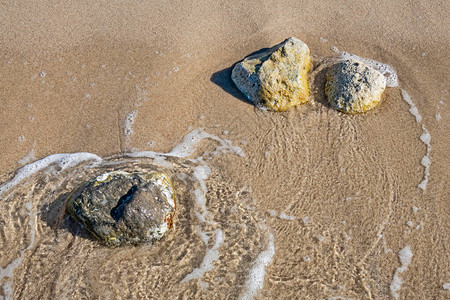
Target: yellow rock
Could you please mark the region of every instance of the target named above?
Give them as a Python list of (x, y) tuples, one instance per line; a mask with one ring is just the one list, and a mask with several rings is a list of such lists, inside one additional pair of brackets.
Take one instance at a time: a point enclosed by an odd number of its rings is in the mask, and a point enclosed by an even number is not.
[(369, 66), (359, 61), (353, 59), (339, 62), (330, 67), (327, 73), (327, 79), (325, 87), (325, 91), (328, 101), (332, 107), (345, 113), (352, 114), (363, 113), (375, 107), (380, 103), (382, 95), (386, 86), (386, 79), (380, 72)]
[(310, 93), (307, 74), (310, 68), (311, 60), (309, 55), (310, 51), (306, 44), (294, 37), (290, 37), (281, 43), (273, 47), (266, 51), (249, 56), (235, 66), (232, 72), (232, 79), (236, 85), (247, 97), (251, 101), (256, 105), (263, 108), (274, 111), (285, 111), (294, 106), (307, 103)]

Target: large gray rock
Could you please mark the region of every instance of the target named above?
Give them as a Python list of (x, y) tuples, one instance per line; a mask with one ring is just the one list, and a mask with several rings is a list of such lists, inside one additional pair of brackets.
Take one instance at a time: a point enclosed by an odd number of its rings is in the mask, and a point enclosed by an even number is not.
[(175, 208), (175, 195), (171, 181), (166, 174), (153, 171), (146, 173), (129, 173), (121, 171), (116, 171), (103, 174), (81, 186), (68, 198), (67, 209), (72, 218), (79, 222), (101, 242), (107, 245), (115, 246), (123, 244), (138, 244), (145, 243), (160, 239), (171, 227)]
[(232, 80), (236, 85), (247, 97), (251, 101), (256, 105), (274, 111), (284, 111), (296, 105), (307, 103), (310, 94), (310, 90), (308, 82), (308, 73), (311, 63), (309, 54), (310, 50), (306, 44), (294, 37), (290, 37), (281, 43), (264, 52), (249, 56), (235, 66), (232, 71)]
[(381, 100), (381, 98), (386, 86), (386, 79), (380, 72), (369, 66), (359, 61), (353, 59), (339, 62), (330, 67), (327, 73), (327, 79), (325, 87), (325, 91), (328, 101), (332, 107), (342, 112), (350, 114), (363, 113), (377, 106)]

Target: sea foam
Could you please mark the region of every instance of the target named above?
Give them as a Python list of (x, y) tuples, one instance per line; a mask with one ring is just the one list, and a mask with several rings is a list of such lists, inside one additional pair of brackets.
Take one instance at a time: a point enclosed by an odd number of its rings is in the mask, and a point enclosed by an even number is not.
[(249, 300), (254, 298), (257, 294), (259, 290), (263, 288), (265, 273), (265, 268), (271, 264), (275, 253), (274, 238), (272, 232), (269, 236), (269, 240), (267, 249), (259, 254), (256, 260), (254, 261), (253, 266), (250, 271), (247, 280), (245, 284), (246, 290), (240, 299), (244, 300)]
[[(398, 87), (399, 83), (398, 76), (394, 68), (387, 64), (382, 63), (371, 59), (363, 58), (353, 54), (344, 51), (340, 51), (335, 47), (331, 47), (334, 52), (338, 53), (341, 59), (353, 59), (361, 61), (367, 65), (372, 67), (377, 70), (385, 76), (388, 87)], [(425, 191), (429, 180), (431, 163), (431, 145), (430, 141), (431, 139), (431, 135), (423, 123), (422, 125), (423, 134), (421, 135), (420, 139), (426, 146), (426, 155), (422, 158), (421, 163), (424, 167), (424, 172), (423, 179), (417, 187)], [(411, 97), (407, 91), (401, 88), (402, 97), (405, 102), (410, 106), (409, 111), (415, 118), (417, 123), (422, 123), (422, 117), (420, 113), (418, 108), (412, 100)]]
[[(0, 185), (0, 196), (34, 174), (44, 170), (57, 174), (69, 168), (74, 167), (80, 163), (90, 161), (89, 167), (94, 167), (100, 164), (104, 160), (100, 157), (92, 153), (80, 152), (79, 153), (59, 154), (53, 154), (29, 164), (17, 170), (13, 178), (9, 181)], [(210, 139), (219, 143), (215, 151), (224, 152), (231, 152), (239, 156), (244, 156), (244, 152), (241, 148), (232, 145), (231, 141), (225, 140), (206, 132), (201, 129), (195, 129), (184, 137), (183, 141), (177, 145), (168, 153), (161, 153), (149, 151), (134, 152), (126, 153), (125, 156), (132, 157), (145, 157), (152, 158), (160, 164), (171, 166), (169, 162), (164, 160), (168, 157), (186, 158), (190, 156), (196, 151), (198, 143), (205, 139)], [(36, 232), (36, 213), (33, 212), (33, 203), (30, 201), (25, 203), (25, 207), (28, 211), (30, 218), (29, 224), (30, 228), (30, 243), (25, 249), (21, 250), (19, 257), (10, 262), (5, 268), (0, 268), (0, 281), (3, 281), (3, 290), (5, 291), (7, 298), (13, 294), (12, 288), (14, 271), (22, 262), (26, 252), (33, 248)], [(205, 181), (211, 172), (210, 166), (203, 164), (194, 168), (193, 173), (193, 179), (199, 183), (200, 188), (194, 191), (195, 201), (200, 211), (195, 211), (201, 222), (217, 224), (210, 220), (206, 205), (206, 201), (205, 196), (207, 192), (207, 187)], [(214, 267), (214, 262), (219, 259), (219, 250), (224, 242), (224, 235), (221, 228), (214, 230), (215, 242), (211, 248), (207, 249), (201, 265), (185, 277), (184, 282), (194, 279), (198, 279), (202, 277), (204, 273), (211, 271)], [(208, 244), (209, 237), (207, 236), (212, 232), (203, 232), (198, 228), (201, 237), (204, 243)], [(137, 114), (133, 113), (127, 117), (130, 127)], [(194, 160), (203, 163), (202, 157)], [(4, 280), (4, 278), (9, 278), (9, 280)]]
[[(34, 174), (53, 165), (58, 166), (58, 168), (54, 168), (50, 171), (57, 173), (61, 172), (68, 168), (73, 167), (85, 161), (92, 161), (94, 164), (103, 161), (100, 157), (94, 154), (82, 152), (81, 153), (61, 154), (54, 154), (29, 164), (19, 169), (11, 180), (1, 185), (0, 186), (0, 197), (6, 192)], [(2, 284), (6, 299), (12, 299), (13, 295), (13, 288), (14, 272), (16, 268), (20, 266), (25, 257), (25, 253), (34, 247), (36, 232), (36, 226), (37, 212), (33, 212), (33, 203), (31, 199), (25, 203), (24, 206), (27, 211), (29, 216), (29, 220), (28, 224), (30, 228), (30, 243), (26, 248), (21, 250), (19, 256), (12, 261), (4, 268), (0, 267), (0, 281)]]
[(36, 173), (48, 167), (53, 164), (56, 164), (59, 168), (58, 172), (63, 171), (68, 168), (73, 167), (82, 162), (88, 161), (101, 162), (102, 160), (100, 157), (94, 154), (83, 152), (78, 153), (60, 154), (56, 154), (50, 155), (44, 158), (27, 165), (19, 169), (11, 180), (1, 185), (0, 186), (0, 196), (5, 192), (9, 190), (18, 184), (23, 180)]
[(392, 282), (390, 286), (391, 295), (396, 299), (399, 299), (399, 292), (401, 288), (401, 286), (403, 282), (401, 276), (400, 278), (400, 274), (407, 270), (408, 267), (411, 262), (413, 255), (410, 246), (405, 246), (404, 248), (399, 251), (398, 256), (399, 254), (399, 259), (401, 263), (401, 267), (397, 268), (394, 274), (394, 276)]
[(180, 144), (177, 144), (171, 151), (166, 153), (162, 153), (151, 151), (143, 151), (126, 153), (125, 155), (131, 157), (145, 157), (154, 158), (163, 156), (168, 157), (186, 158), (190, 156), (197, 150), (197, 146), (202, 140), (206, 139), (210, 139), (219, 142), (220, 146), (217, 147), (216, 150), (223, 151), (228, 151), (240, 156), (244, 157), (245, 155), (243, 151), (240, 147), (232, 145), (231, 141), (220, 138), (214, 135), (210, 134), (206, 132), (202, 129), (198, 128), (193, 130), (184, 137)]
[[(202, 262), (199, 267), (194, 269), (192, 272), (185, 276), (181, 282), (187, 282), (193, 279), (200, 279), (205, 273), (214, 269), (213, 263), (219, 259), (219, 249), (222, 245), (224, 241), (223, 233), (221, 229), (217, 229), (215, 232), (215, 243), (212, 248), (207, 250)], [(204, 241), (205, 243), (205, 238)]]

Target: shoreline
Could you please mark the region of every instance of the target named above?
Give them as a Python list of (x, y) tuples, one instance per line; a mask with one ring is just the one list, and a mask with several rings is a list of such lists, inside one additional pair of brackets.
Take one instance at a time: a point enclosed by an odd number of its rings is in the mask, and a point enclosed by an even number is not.
[[(220, 298), (221, 294), (253, 299), (295, 298), (444, 298), (449, 294), (450, 266), (445, 247), (450, 243), (448, 190), (445, 185), (450, 180), (448, 148), (450, 144), (448, 73), (450, 39), (446, 31), (448, 4), (444, 1), (415, 5), (398, 1), (354, 1), (351, 6), (332, 3), (242, 3), (235, 1), (224, 3), (128, 3), (84, 2), (53, 5), (46, 1), (37, 6), (31, 2), (18, 6), (4, 4), (5, 18), (0, 21), (0, 70), (1, 102), (0, 192), (3, 226), (0, 230), (2, 283), (0, 298), (103, 298), (108, 299), (156, 297)], [(98, 164), (116, 159), (121, 167), (132, 170), (154, 163), (172, 170), (179, 192), (180, 204), (174, 231), (157, 245), (110, 250), (100, 247), (63, 215), (64, 195), (98, 169), (80, 160), (80, 152), (94, 153)], [(256, 110), (230, 81), (231, 67), (250, 53), (276, 44), (293, 35), (310, 46), (313, 64), (310, 72), (312, 101), (281, 114)], [(391, 82), (379, 107), (365, 115), (346, 116), (328, 107), (323, 90), (324, 59), (338, 55), (336, 49), (391, 66), (398, 76), (398, 86)], [(10, 271), (17, 258), (22, 262)]]

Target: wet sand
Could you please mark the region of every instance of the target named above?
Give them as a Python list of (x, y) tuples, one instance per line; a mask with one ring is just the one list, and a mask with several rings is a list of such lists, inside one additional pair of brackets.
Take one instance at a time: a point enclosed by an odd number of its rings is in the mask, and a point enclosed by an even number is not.
[[(181, 1), (167, 3), (86, 1), (69, 4), (31, 1), (23, 4), (3, 3), (0, 24), (0, 122), (1, 131), (0, 158), (0, 225), (0, 297), (19, 299), (155, 299), (165, 297), (180, 299), (380, 299), (445, 299), (450, 297), (449, 220), (449, 103), (448, 3), (442, 0), (431, 3), (393, 1), (359, 1), (332, 3), (264, 2), (260, 1), (216, 3), (202, 1), (192, 4)], [(85, 232), (64, 215), (64, 197), (78, 183), (106, 168), (140, 169), (155, 162), (145, 151), (167, 153), (191, 133), (208, 132), (210, 136), (199, 134), (188, 147), (194, 151), (185, 157), (166, 157), (181, 200), (172, 233), (156, 245), (134, 248), (106, 249), (91, 240)], [(275, 45), (292, 35), (309, 45), (313, 60), (311, 74), (312, 101), (284, 113), (263, 112), (250, 105), (230, 80), (231, 66), (252, 52)], [(399, 87), (388, 87), (381, 106), (368, 114), (351, 116), (336, 112), (326, 104), (323, 87), (328, 58), (339, 55), (336, 49), (390, 65), (398, 74)], [(54, 157), (41, 164), (42, 169), (11, 186), (18, 169), (53, 154), (86, 152), (97, 155), (77, 157)], [(148, 158), (131, 159), (122, 155), (140, 153)], [(197, 177), (200, 169), (207, 175)]]

